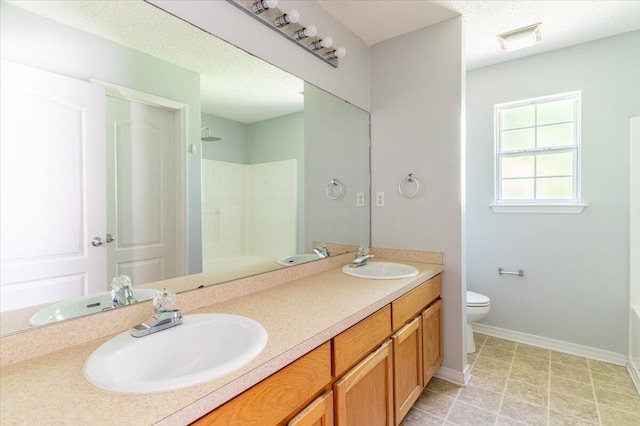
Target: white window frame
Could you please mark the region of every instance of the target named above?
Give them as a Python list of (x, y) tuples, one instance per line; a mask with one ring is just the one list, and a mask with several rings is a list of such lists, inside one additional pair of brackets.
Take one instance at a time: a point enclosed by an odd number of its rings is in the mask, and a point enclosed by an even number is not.
[[(499, 213), (581, 213), (585, 206), (581, 201), (581, 91), (564, 93), (494, 105), (494, 202), (491, 206), (494, 212)], [(528, 155), (543, 155), (551, 152), (555, 153), (570, 152), (574, 153), (573, 186), (573, 199), (533, 199), (503, 200), (501, 196), (502, 187), (501, 162), (502, 157), (514, 157)], [(504, 110), (554, 101), (564, 100), (569, 99), (574, 100), (574, 138), (575, 144), (570, 146), (534, 148), (510, 151), (501, 151), (502, 123), (501, 114)], [(533, 127), (539, 128), (536, 121)], [(534, 179), (537, 179), (534, 172)]]

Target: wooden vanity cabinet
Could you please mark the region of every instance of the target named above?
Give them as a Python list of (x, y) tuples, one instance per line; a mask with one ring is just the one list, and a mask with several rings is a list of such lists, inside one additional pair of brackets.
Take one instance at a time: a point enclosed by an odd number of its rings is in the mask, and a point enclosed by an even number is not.
[(393, 424), (394, 413), (393, 406), (393, 359), (391, 341), (387, 341), (378, 349), (345, 374), (342, 378), (335, 382), (333, 388), (335, 396), (335, 426), (356, 426), (360, 425), (375, 426), (389, 426)]
[(420, 395), (422, 391), (441, 363), (442, 359), (441, 332), (441, 317), (433, 306), (441, 307), (441, 276), (437, 275), (396, 300), (392, 304), (392, 327), (396, 333), (392, 336), (393, 344), (394, 370), (394, 414), (395, 425), (399, 425)]
[(288, 426), (334, 426), (334, 416), (333, 393), (332, 391), (328, 391), (315, 400), (302, 411), (292, 419), (289, 421)]
[[(334, 377), (339, 377), (358, 360), (389, 336), (392, 329), (395, 333), (382, 347), (350, 370), (334, 384), (336, 425), (399, 425), (420, 395), (425, 385), (441, 363), (441, 333), (438, 328), (442, 323), (435, 320), (440, 316), (432, 314), (437, 309), (427, 308), (431, 303), (441, 308), (441, 301), (437, 305), (441, 292), (441, 278), (439, 274), (397, 299), (387, 306), (334, 338)], [(383, 366), (391, 368), (392, 374), (385, 383), (385, 371)], [(382, 403), (382, 394), (389, 398), (391, 405)], [(426, 368), (425, 359), (430, 363)], [(424, 350), (428, 357), (423, 357)]]
[(219, 426), (224, 425), (260, 426), (285, 424), (286, 420), (302, 409), (328, 386), (331, 382), (331, 342), (327, 342), (267, 378), (218, 408), (193, 423), (198, 426), (211, 425)]
[(196, 425), (283, 426), (385, 426), (398, 425), (406, 415), (442, 362), (442, 323), (441, 276), (437, 275), (351, 327), (327, 342), (195, 422)]

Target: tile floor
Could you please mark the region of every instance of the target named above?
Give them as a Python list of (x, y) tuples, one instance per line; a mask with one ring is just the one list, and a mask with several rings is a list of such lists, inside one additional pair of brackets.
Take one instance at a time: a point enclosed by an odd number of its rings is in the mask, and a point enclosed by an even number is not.
[(466, 389), (436, 378), (432, 379), (400, 426), (449, 425), (591, 425), (640, 426), (640, 398), (625, 368), (620, 366), (548, 350), (476, 333), (477, 353), (469, 355), (468, 360), (471, 367), (472, 378)]

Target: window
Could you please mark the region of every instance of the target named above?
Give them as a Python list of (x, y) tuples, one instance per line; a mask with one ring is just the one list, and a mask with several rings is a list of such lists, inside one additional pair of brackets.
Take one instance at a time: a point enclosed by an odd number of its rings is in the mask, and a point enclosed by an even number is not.
[(495, 206), (506, 205), (568, 205), (580, 203), (580, 91), (563, 94), (496, 105), (495, 110), (495, 126), (496, 148), (495, 173), (496, 179)]

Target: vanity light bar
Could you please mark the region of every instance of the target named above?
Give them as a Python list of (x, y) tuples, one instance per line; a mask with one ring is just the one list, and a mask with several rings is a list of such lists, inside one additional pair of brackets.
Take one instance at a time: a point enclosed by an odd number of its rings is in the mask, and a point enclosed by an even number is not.
[(345, 57), (346, 49), (342, 47), (336, 48), (332, 48), (333, 41), (331, 37), (326, 36), (323, 38), (316, 36), (317, 32), (317, 28), (312, 25), (304, 25), (298, 22), (299, 18), (298, 12), (294, 10), (288, 13), (286, 13), (276, 7), (278, 1), (270, 0), (225, 0), (229, 3), (233, 5), (255, 19), (278, 33), (324, 62), (336, 68), (338, 67), (339, 58)]

